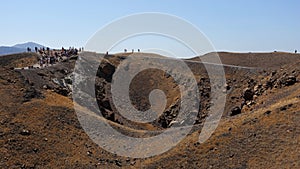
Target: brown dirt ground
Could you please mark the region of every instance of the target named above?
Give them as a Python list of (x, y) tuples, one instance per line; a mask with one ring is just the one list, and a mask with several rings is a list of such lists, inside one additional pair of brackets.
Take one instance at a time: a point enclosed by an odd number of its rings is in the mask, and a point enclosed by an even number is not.
[[(0, 106), (0, 168), (137, 168), (300, 168), (300, 106), (300, 85), (299, 80), (300, 76), (298, 55), (282, 53), (258, 54), (253, 53), (245, 54), (220, 53), (221, 60), (227, 64), (260, 68), (251, 72), (242, 69), (230, 68), (225, 68), (226, 78), (231, 81), (232, 90), (228, 93), (226, 107), (221, 121), (217, 129), (209, 140), (202, 144), (198, 143), (198, 139), (201, 127), (197, 128), (175, 147), (162, 155), (144, 159), (135, 159), (118, 156), (104, 150), (93, 142), (84, 131), (80, 125), (74, 111), (72, 100), (68, 97), (62, 96), (50, 90), (37, 88), (39, 95), (29, 100), (24, 100), (24, 96), (33, 86), (25, 81), (25, 76), (29, 76), (28, 72), (16, 71), (8, 68), (18, 66), (28, 66), (34, 62), (34, 57), (24, 57), (13, 55), (0, 62), (0, 93), (1, 97)], [(268, 69), (277, 70), (277, 74), (296, 75), (298, 82), (291, 86), (268, 89), (262, 95), (258, 97), (255, 104), (243, 110), (241, 114), (229, 117), (228, 113), (233, 106), (240, 105), (242, 90), (247, 87), (249, 79), (254, 79), (261, 83), (269, 78), (272, 71)], [(133, 131), (141, 135), (145, 134), (145, 130), (138, 130), (109, 121), (112, 126), (129, 133)], [(204, 71), (193, 64), (191, 68), (196, 76), (200, 79)], [(173, 102), (178, 95), (170, 90), (169, 101)], [(172, 85), (171, 81), (159, 87), (166, 89)], [(113, 56), (111, 62), (117, 65), (119, 61)], [(152, 85), (144, 87), (150, 90)], [(266, 62), (274, 57), (273, 62)], [(16, 58), (22, 58), (18, 62)], [(137, 86), (148, 84), (137, 84)], [(48, 69), (57, 69), (53, 67)], [(36, 76), (33, 72), (32, 76)]]

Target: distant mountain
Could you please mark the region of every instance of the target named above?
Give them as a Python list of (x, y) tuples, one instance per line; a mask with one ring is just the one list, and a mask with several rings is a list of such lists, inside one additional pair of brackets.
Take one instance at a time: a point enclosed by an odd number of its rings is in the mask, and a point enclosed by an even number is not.
[(28, 50), (26, 49), (18, 48), (14, 47), (10, 47), (2, 46), (0, 48), (0, 56), (2, 55), (6, 55), (25, 52)]
[(0, 46), (0, 56), (3, 55), (14, 54), (19, 53), (26, 52), (28, 47), (31, 48), (32, 51), (34, 51), (35, 47), (41, 48), (45, 46), (32, 42), (28, 42), (26, 43), (18, 44), (11, 47), (7, 46)]
[(28, 47), (32, 49), (33, 51), (35, 47), (42, 48), (45, 46), (32, 42), (28, 42), (26, 43), (19, 44), (12, 46), (18, 48), (27, 49)]

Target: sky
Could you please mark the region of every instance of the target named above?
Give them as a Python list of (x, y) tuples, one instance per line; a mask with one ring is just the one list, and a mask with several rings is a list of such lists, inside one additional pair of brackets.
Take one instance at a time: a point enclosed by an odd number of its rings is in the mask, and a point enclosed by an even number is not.
[[(160, 12), (177, 16), (191, 23), (204, 33), (214, 46), (217, 51), (247, 52), (264, 51), (284, 51), (291, 52), (297, 49), (300, 51), (300, 24), (299, 20), (300, 12), (300, 1), (296, 0), (253, 0), (249, 1), (235, 0), (209, 0), (205, 1), (199, 0), (111, 0), (104, 1), (98, 0), (50, 0), (43, 1), (39, 0), (28, 0), (24, 1), (18, 0), (7, 0), (1, 2), (0, 9), (1, 22), (0, 31), (0, 46), (9, 46), (25, 42), (33, 41), (52, 48), (58, 48), (72, 46), (79, 47), (84, 46), (91, 37), (100, 29), (106, 25), (119, 18), (129, 15), (146, 12)], [(132, 40), (131, 45), (137, 45)]]

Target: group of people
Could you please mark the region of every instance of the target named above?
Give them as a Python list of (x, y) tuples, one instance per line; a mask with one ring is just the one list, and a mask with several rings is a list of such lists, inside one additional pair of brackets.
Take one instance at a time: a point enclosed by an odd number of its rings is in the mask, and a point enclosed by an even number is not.
[[(63, 60), (75, 55), (78, 55), (78, 53), (83, 51), (84, 49), (83, 47), (78, 49), (73, 47), (71, 47), (68, 49), (66, 49), (63, 47), (59, 50), (50, 49), (49, 47), (45, 48), (46, 47), (41, 48), (35, 47), (35, 52), (40, 55), (39, 60), (39, 64), (40, 68), (55, 64), (55, 63), (63, 61)], [(31, 48), (28, 47), (26, 51), (31, 52)]]
[[(127, 49), (124, 49), (124, 53), (127, 53)], [(134, 49), (132, 49), (132, 53), (134, 53)], [(139, 52), (140, 52), (140, 49), (136, 50)]]

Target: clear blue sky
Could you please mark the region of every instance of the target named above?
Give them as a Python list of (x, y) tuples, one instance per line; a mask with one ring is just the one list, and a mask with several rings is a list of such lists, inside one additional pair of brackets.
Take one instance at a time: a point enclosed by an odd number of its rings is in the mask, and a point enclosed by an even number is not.
[(86, 42), (95, 32), (108, 23), (118, 18), (135, 13), (146, 12), (160, 12), (167, 13), (181, 17), (194, 24), (210, 39), (218, 51), (271, 51), (275, 50), (282, 51), (292, 51), (296, 49), (300, 50), (300, 1), (296, 0), (251, 0), (247, 1), (237, 0), (209, 0), (205, 1), (197, 0), (111, 0), (104, 1), (96, 0), (87, 1), (81, 0), (50, 0), (52, 1), (30, 0), (25, 1), (19, 0), (7, 0), (1, 2), (0, 11), (1, 20), (0, 33), (0, 46), (5, 45), (12, 45), (24, 42), (32, 41), (55, 48), (59, 48), (62, 46), (84, 46)]

